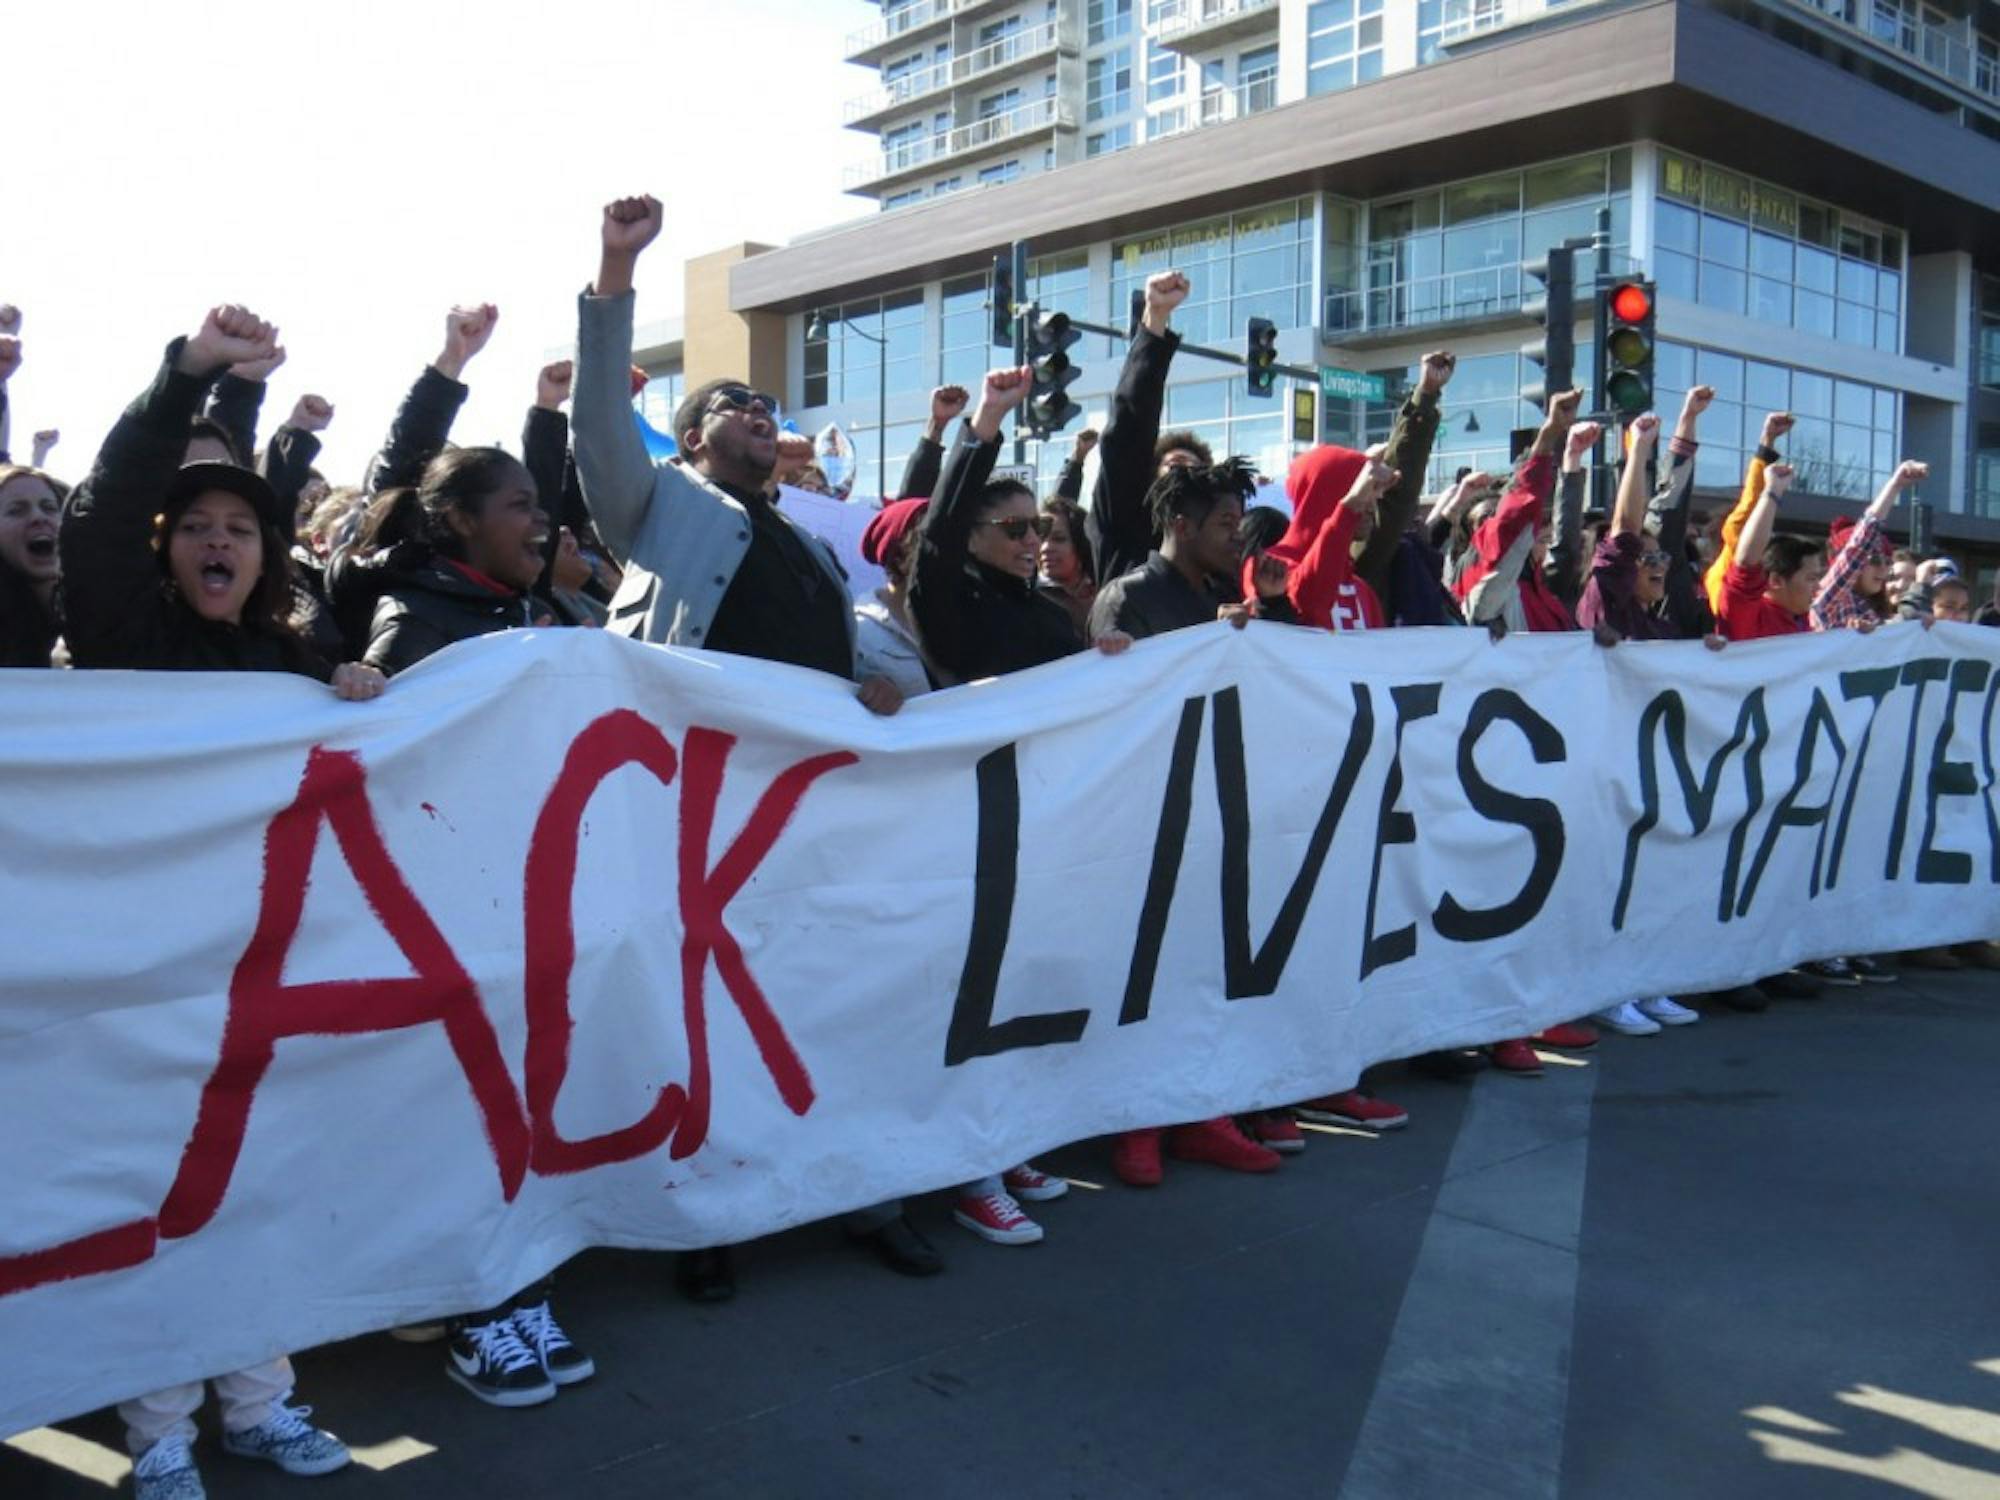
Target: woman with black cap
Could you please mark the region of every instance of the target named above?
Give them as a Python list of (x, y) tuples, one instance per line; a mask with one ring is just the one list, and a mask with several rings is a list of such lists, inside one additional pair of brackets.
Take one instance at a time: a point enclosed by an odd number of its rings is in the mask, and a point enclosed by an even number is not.
[[(382, 673), (351, 662), (331, 671), (289, 627), (292, 599), (283, 504), (268, 484), (251, 471), (218, 461), (184, 464), (192, 421), (210, 384), (232, 364), (271, 356), (276, 330), (242, 307), (212, 309), (195, 336), (173, 341), (154, 383), (123, 413), (63, 517), (59, 534), (65, 635), (76, 665), (84, 668), (285, 671), (330, 681), (342, 699), (371, 699), (383, 689)], [(305, 1420), (310, 1409), (286, 1404), (294, 1383), (290, 1360), (284, 1356), (215, 1378), (227, 1452), (272, 1462), (293, 1475), (320, 1475), (344, 1466), (351, 1460), (345, 1445)], [(138, 1500), (198, 1500), (203, 1492), (190, 1450), (204, 1388), (198, 1380), (121, 1403)]]

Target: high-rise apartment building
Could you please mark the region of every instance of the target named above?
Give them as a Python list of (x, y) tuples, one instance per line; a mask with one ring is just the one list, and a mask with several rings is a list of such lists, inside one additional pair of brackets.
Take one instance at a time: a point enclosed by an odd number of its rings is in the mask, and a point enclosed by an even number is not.
[[(1122, 327), (1130, 291), (1155, 269), (1179, 266), (1196, 289), (1176, 321), (1190, 341), (1238, 349), (1249, 316), (1276, 321), (1284, 361), (1407, 377), (1424, 349), (1445, 344), (1461, 356), (1435, 466), (1504, 466), (1508, 430), (1527, 424), (1523, 261), (1611, 213), (1616, 264), (1651, 274), (1659, 286), (1657, 406), (1669, 416), (1690, 384), (1713, 384), (1721, 395), (1704, 423), (1697, 485), (1716, 501), (1733, 490), (1765, 410), (1792, 409), (1804, 497), (1791, 511), (1817, 521), (1854, 508), (1900, 454), (1929, 460), (1941, 539), (2000, 558), (2000, 2), (1971, 0), (886, 0), (848, 53), (877, 76), (847, 122), (880, 138), (849, 184), (885, 211), (729, 262), (727, 307), (805, 427), (836, 419), (857, 438), (866, 490), (894, 480), (934, 383), (968, 382), (1005, 355), (989, 345), (988, 265), (1015, 238), (1031, 246), (1030, 293), (1044, 304)], [(1292, 447), (1289, 401), (1251, 396), (1238, 370), (1184, 356), (1176, 362), (1166, 418), (1278, 470)], [(1340, 398), (1321, 405), (1322, 436), (1358, 442), (1386, 430), (1390, 406)], [(1103, 408), (1122, 350), (1094, 336), (1076, 348), (1086, 373), (1072, 392), (1091, 411)], [(1050, 476), (1070, 446), (1066, 434), (1033, 455)], [(1590, 368), (1588, 308), (1577, 306), (1579, 370)], [(690, 302), (690, 375), (699, 361)]]

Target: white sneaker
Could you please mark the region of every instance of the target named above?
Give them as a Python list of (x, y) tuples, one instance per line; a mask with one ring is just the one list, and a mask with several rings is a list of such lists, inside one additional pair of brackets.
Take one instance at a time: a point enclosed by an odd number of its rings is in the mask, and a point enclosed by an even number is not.
[(136, 1460), (133, 1471), (135, 1500), (205, 1500), (205, 1492), (187, 1442), (178, 1436), (169, 1436), (156, 1441)]
[(1636, 1002), (1638, 1010), (1645, 1016), (1665, 1026), (1683, 1026), (1697, 1023), (1701, 1018), (1699, 1012), (1683, 1006), (1667, 996), (1663, 996)]
[(1645, 1036), (1657, 1034), (1662, 1028), (1660, 1023), (1643, 1011), (1637, 1003), (1630, 1001), (1595, 1013), (1594, 1019), (1621, 1034), (1629, 1036)]
[(964, 1196), (959, 1199), (953, 1216), (957, 1223), (990, 1242), (1007, 1245), (1036, 1243), (1044, 1238), (1043, 1228), (1027, 1217), (1009, 1194), (1002, 1191), (979, 1196)]

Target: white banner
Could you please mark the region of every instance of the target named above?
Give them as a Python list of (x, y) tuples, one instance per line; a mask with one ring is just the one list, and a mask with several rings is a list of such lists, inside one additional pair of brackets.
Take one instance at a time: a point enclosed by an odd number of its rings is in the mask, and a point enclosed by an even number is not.
[(1905, 627), (1707, 650), (1442, 630), (1363, 635), (1213, 626), (912, 703), (897, 719), (872, 719), (841, 684), (757, 661), (644, 647), (604, 632), (512, 632), (449, 649), (362, 707), (279, 675), (0, 673), (0, 1345), (27, 1356), (0, 1365), (0, 1433), (393, 1322), (490, 1305), (588, 1245), (676, 1248), (732, 1241), (974, 1177), (1093, 1134), (1294, 1102), (1347, 1086), (1368, 1062), (1522, 1035), (1620, 999), (1731, 984), (1812, 957), (2000, 935), (1994, 739), (2000, 632)]

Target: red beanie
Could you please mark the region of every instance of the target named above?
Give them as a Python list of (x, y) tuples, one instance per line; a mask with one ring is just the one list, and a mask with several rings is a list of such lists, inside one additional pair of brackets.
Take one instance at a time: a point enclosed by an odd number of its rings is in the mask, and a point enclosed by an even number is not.
[(928, 498), (915, 498), (896, 501), (886, 506), (871, 519), (861, 537), (861, 552), (864, 559), (871, 564), (885, 567), (897, 556), (906, 537), (921, 522), (929, 503)]

